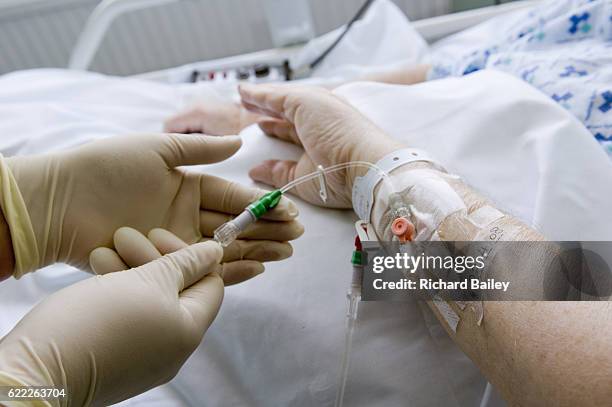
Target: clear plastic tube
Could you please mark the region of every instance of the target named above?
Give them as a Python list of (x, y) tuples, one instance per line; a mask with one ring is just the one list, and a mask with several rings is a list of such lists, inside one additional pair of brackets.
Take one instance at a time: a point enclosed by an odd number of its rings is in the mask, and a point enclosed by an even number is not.
[[(265, 197), (271, 194), (275, 194), (273, 198), (277, 199), (273, 205), (266, 201), (267, 205), (262, 206), (258, 205), (263, 198), (259, 200), (255, 202), (243, 211), (240, 215), (217, 228), (214, 232), (214, 239), (224, 247), (226, 247), (230, 244), (252, 223), (256, 222), (260, 215), (275, 206), (282, 194), (301, 184), (312, 180), (324, 174), (336, 172), (351, 167), (364, 167), (378, 171), (386, 182), (391, 182), (388, 174), (375, 165), (365, 161), (352, 161), (338, 164), (325, 168), (320, 167), (320, 170), (300, 177), (290, 182), (278, 190), (273, 191), (265, 196)], [(262, 212), (256, 216), (250, 209), (254, 205), (258, 206), (254, 209), (258, 209)], [(326, 191), (321, 191), (321, 196), (325, 201)], [(326, 188), (323, 180), (321, 188)]]
[(344, 348), (341, 361), (340, 369), (339, 384), (334, 405), (336, 407), (343, 407), (344, 397), (348, 375), (354, 333), (357, 321), (357, 317), (358, 305), (361, 298), (360, 292), (352, 289), (347, 293), (348, 307), (346, 318)]
[[(363, 266), (355, 266), (353, 276), (351, 287), (347, 294), (347, 308), (344, 345), (340, 368), (339, 386), (336, 393), (335, 407), (341, 407), (343, 404), (349, 368), (353, 337), (357, 321), (358, 309), (358, 305), (361, 299), (361, 278), (356, 278), (362, 275), (363, 271)], [(326, 168), (319, 167), (320, 170), (300, 177), (288, 183), (278, 190), (282, 195), (299, 185), (318, 178), (323, 174), (327, 174), (354, 167), (361, 167), (376, 170), (382, 177), (383, 181), (390, 184), (392, 192), (394, 190), (393, 185), (388, 174), (376, 165), (365, 161), (351, 161), (330, 166)], [(247, 208), (238, 218), (244, 218), (244, 222), (239, 222), (229, 221), (219, 227), (215, 232), (215, 239), (224, 247), (228, 245), (237, 238), (240, 232), (244, 230), (249, 224), (256, 221), (258, 217), (252, 216), (248, 217), (249, 212)], [(320, 188), (326, 188), (323, 184)]]
[[(357, 323), (358, 305), (361, 299), (361, 278), (355, 278), (362, 275), (363, 266), (355, 266), (353, 276), (353, 281), (350, 289), (347, 294), (347, 308), (345, 331), (344, 345), (340, 367), (339, 383), (336, 395), (334, 406), (339, 407), (343, 406), (350, 362), (354, 331)], [(377, 166), (369, 162), (363, 161), (353, 161), (334, 165), (300, 177), (282, 187), (280, 191), (284, 193), (299, 185), (317, 178), (321, 176), (321, 173), (327, 174), (353, 167), (363, 167), (377, 171), (382, 177), (384, 182), (389, 183), (393, 192), (395, 190), (388, 174)]]
[(385, 182), (391, 182), (388, 174), (377, 166), (369, 162), (363, 161), (351, 161), (330, 166), (322, 169), (322, 171), (317, 171), (297, 178), (287, 184), (280, 189), (283, 193), (288, 191), (301, 184), (317, 178), (321, 173), (326, 174), (335, 172), (352, 167), (363, 167), (375, 170), (379, 172)]

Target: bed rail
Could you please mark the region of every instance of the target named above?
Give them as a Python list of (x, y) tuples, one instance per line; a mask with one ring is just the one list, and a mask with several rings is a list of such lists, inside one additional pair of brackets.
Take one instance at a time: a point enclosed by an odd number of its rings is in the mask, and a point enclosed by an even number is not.
[(79, 37), (70, 57), (68, 68), (78, 70), (87, 70), (90, 66), (105, 36), (113, 22), (122, 15), (134, 11), (174, 3), (183, 0), (104, 0), (97, 6), (89, 17), (82, 32)]
[[(182, 0), (103, 0), (94, 10), (88, 19), (84, 28), (72, 52), (68, 68), (78, 70), (88, 70), (106, 34), (115, 20), (123, 14), (147, 8), (171, 4)], [(428, 42), (431, 42), (479, 23), (492, 17), (512, 11), (531, 6), (542, 0), (523, 0), (514, 2), (497, 5), (430, 18), (415, 21), (414, 26)]]

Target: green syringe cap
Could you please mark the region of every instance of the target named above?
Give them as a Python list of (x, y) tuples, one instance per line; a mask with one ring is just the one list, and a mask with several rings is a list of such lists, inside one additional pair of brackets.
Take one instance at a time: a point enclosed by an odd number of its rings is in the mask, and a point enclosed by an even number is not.
[(248, 206), (247, 208), (253, 215), (257, 220), (267, 212), (277, 206), (282, 196), (281, 190), (275, 190), (266, 194), (262, 197)]

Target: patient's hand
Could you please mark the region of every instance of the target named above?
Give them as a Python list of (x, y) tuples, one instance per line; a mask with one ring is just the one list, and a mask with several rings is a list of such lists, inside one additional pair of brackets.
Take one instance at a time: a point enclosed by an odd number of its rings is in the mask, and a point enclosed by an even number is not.
[[(266, 116), (258, 122), (263, 131), (270, 135), (304, 147), (304, 153), (298, 162), (292, 161), (268, 160), (251, 170), (250, 175), (254, 180), (278, 187), (283, 186), (294, 179), (316, 170), (317, 164), (325, 167), (349, 161), (366, 161), (374, 163), (385, 155), (403, 146), (389, 137), (385, 133), (344, 100), (327, 90), (320, 88), (274, 85), (241, 85), (240, 89), (243, 105), (251, 111)], [(353, 168), (326, 175), (328, 187), (328, 201), (324, 205), (319, 196), (317, 182), (308, 182), (299, 186), (292, 190), (298, 196), (314, 204), (338, 208), (350, 208), (352, 183), (355, 177), (364, 173), (368, 169), (360, 168)]]
[(243, 108), (240, 104), (228, 102), (213, 101), (211, 102), (201, 102), (178, 114), (172, 117), (165, 122), (164, 132), (175, 133), (199, 133), (218, 136), (238, 134), (244, 128), (256, 122), (258, 116)]

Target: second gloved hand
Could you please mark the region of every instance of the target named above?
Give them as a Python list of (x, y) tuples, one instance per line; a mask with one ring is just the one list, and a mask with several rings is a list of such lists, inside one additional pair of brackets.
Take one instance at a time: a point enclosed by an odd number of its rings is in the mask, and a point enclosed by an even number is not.
[(62, 388), (66, 390), (66, 398), (52, 405), (90, 406), (107, 406), (134, 396), (171, 380), (198, 345), (218, 312), (223, 296), (223, 282), (218, 273), (223, 252), (218, 243), (206, 242), (193, 245), (131, 270), (92, 277), (55, 293), (31, 310), (0, 342), (0, 384), (16, 386), (38, 386)]

